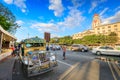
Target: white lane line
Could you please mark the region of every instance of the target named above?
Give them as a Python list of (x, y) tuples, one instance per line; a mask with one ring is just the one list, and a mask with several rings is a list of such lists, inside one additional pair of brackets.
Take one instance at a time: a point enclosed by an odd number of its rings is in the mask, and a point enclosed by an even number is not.
[(113, 76), (114, 80), (118, 80), (117, 79), (112, 68), (112, 67), (108, 61), (108, 64), (110, 68), (111, 72)]
[(57, 60), (58, 62), (66, 65), (70, 67), (72, 67), (72, 65), (59, 60)]
[(120, 71), (116, 63), (115, 65), (112, 61), (112, 64), (119, 77), (120, 77)]

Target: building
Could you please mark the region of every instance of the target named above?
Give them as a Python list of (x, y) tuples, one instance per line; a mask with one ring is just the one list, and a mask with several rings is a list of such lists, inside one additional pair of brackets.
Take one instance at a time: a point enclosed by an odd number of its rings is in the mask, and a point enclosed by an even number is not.
[(44, 38), (46, 41), (47, 42), (51, 41), (50, 40), (50, 33), (48, 32), (44, 32)]
[(18, 39), (16, 37), (12, 35), (8, 32), (6, 31), (0, 26), (0, 60), (1, 60), (10, 55), (11, 55), (11, 51), (10, 46), (15, 44), (13, 43)]
[(87, 35), (91, 35), (94, 34), (94, 30), (85, 30), (87, 31), (77, 33), (72, 36), (72, 39), (80, 39)]
[(120, 39), (120, 22), (115, 22), (117, 23), (108, 24), (97, 26), (94, 28), (94, 33), (97, 34), (102, 34), (107, 35), (111, 33), (111, 32), (115, 32)]
[(109, 24), (102, 24), (98, 14), (95, 14), (93, 18), (92, 25), (92, 29), (90, 30), (85, 30), (87, 31), (77, 33), (72, 36), (73, 39), (78, 39), (82, 38), (87, 35), (88, 35), (97, 34), (95, 35), (102, 34), (107, 35), (111, 33), (111, 32), (115, 32), (118, 36), (120, 39), (120, 22), (113, 23)]

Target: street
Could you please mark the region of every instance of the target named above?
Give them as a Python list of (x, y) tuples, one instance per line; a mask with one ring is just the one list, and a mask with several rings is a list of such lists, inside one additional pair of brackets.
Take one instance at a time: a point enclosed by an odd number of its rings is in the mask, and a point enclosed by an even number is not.
[[(120, 80), (120, 67), (114, 64), (116, 63), (109, 61), (105, 61), (97, 59), (95, 59), (99, 56), (93, 54), (89, 51), (90, 52), (75, 52), (68, 50), (67, 51), (66, 56), (66, 60), (63, 60), (62, 54), (62, 50), (58, 51), (53, 51), (57, 56), (58, 66), (53, 70), (49, 72), (36, 76), (28, 78), (26, 78), (23, 74), (21, 69), (21, 65), (18, 60), (16, 60), (13, 71), (13, 80)], [(113, 58), (118, 58), (119, 60), (119, 57), (115, 57)], [(107, 57), (109, 56), (105, 56), (103, 57)], [(110, 57), (112, 57), (111, 55)]]

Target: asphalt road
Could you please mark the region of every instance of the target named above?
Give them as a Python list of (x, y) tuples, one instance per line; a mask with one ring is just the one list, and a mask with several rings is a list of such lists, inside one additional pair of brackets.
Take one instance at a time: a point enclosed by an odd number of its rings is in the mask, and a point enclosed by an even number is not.
[[(62, 53), (62, 51), (53, 51), (57, 56), (58, 66), (52, 71), (33, 77), (27, 78), (23, 75), (21, 68), (21, 65), (18, 60), (16, 60), (15, 65), (13, 71), (13, 80), (120, 80), (120, 70), (119, 66), (115, 65), (115, 63), (110, 61), (95, 59), (98, 57), (97, 55), (93, 55), (90, 51), (88, 52), (76, 52), (70, 51), (68, 50), (66, 54), (66, 60), (63, 60)], [(98, 56), (100, 57), (108, 57), (108, 56)], [(111, 56), (109, 57), (113, 58), (113, 56)], [(114, 58), (116, 58), (115, 56)], [(117, 58), (119, 58), (118, 56)]]

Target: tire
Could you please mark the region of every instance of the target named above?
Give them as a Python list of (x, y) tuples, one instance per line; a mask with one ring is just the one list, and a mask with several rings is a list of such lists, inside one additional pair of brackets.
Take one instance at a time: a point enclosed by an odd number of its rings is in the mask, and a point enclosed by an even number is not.
[(99, 51), (96, 52), (97, 55), (101, 55), (101, 52)]

